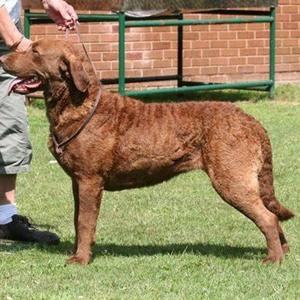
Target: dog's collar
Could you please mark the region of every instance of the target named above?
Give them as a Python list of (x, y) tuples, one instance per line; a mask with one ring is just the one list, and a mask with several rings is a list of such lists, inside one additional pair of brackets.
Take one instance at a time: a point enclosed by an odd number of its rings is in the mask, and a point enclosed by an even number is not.
[(59, 155), (62, 155), (63, 153), (63, 148), (77, 136), (80, 134), (80, 133), (86, 126), (89, 122), (93, 116), (97, 108), (100, 101), (101, 96), (102, 92), (101, 86), (100, 86), (96, 99), (93, 106), (90, 111), (88, 115), (84, 121), (74, 133), (60, 142), (58, 142), (57, 138), (53, 132), (51, 132), (51, 138), (53, 142), (55, 148), (55, 152)]

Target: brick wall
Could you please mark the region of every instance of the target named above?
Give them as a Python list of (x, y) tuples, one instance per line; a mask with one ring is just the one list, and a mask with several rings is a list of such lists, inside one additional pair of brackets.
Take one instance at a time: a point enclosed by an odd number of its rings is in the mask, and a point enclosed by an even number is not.
[[(268, 24), (233, 24), (231, 25), (212, 25), (190, 26), (184, 27), (184, 70), (185, 80), (193, 80), (221, 82), (254, 79), (268, 79), (268, 53), (269, 49)], [(126, 31), (126, 76), (154, 76), (175, 74), (177, 67), (177, 29), (173, 27), (152, 27), (150, 28), (131, 28)], [(279, 0), (279, 6), (277, 10), (277, 36), (276, 75), (277, 81), (287, 81), (291, 82), (300, 81), (300, 0)], [(99, 78), (116, 78), (118, 74), (118, 27), (116, 23), (86, 23), (81, 25), (82, 39), (86, 44), (92, 59), (98, 72)], [(57, 33), (56, 25), (32, 25), (32, 39), (38, 39), (44, 36), (54, 36), (58, 38), (63, 37)], [(76, 35), (72, 34), (68, 37), (74, 42), (78, 42)], [(188, 15), (187, 17), (200, 17), (196, 15)], [(167, 83), (155, 83), (155, 85), (162, 85)], [(206, 15), (202, 17), (210, 17)]]

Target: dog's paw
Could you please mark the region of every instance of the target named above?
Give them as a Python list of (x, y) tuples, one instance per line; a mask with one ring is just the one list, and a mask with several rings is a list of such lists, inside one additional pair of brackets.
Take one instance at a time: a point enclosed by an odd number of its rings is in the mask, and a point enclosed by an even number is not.
[(85, 257), (87, 256), (72, 255), (69, 259), (67, 259), (66, 263), (69, 264), (76, 264), (85, 265), (89, 264), (90, 260), (90, 257), (89, 256)]
[(282, 262), (283, 258), (283, 256), (278, 255), (280, 256), (268, 256), (262, 261), (264, 265), (265, 264), (269, 264), (271, 263), (276, 264), (280, 264)]

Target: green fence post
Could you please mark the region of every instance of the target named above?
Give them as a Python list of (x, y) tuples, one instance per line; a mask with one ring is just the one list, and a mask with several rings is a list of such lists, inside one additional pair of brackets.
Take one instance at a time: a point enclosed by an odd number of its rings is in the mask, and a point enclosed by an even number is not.
[(27, 10), (24, 10), (24, 36), (27, 38), (31, 37), (30, 36), (30, 17), (27, 15), (30, 13), (29, 9), (25, 9)]
[[(177, 87), (181, 87), (182, 86), (183, 78), (183, 26), (178, 26), (177, 33), (178, 44), (177, 53)], [(178, 17), (178, 19), (182, 20), (183, 19), (183, 15), (181, 12)]]
[(274, 98), (275, 94), (275, 74), (276, 54), (276, 9), (275, 7), (271, 7), (270, 12), (271, 18), (272, 16), (272, 20), (270, 23), (270, 35), (269, 54), (269, 78), (272, 82), (272, 83), (269, 89), (269, 94), (270, 98)]
[(118, 83), (119, 85), (118, 90), (121, 95), (125, 95), (125, 16), (124, 12), (120, 12), (118, 13), (119, 17), (119, 76)]

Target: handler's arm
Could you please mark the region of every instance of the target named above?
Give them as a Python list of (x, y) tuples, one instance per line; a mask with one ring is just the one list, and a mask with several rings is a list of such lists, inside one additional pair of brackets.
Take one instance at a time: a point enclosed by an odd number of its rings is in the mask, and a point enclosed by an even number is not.
[(25, 51), (29, 46), (31, 42), (31, 41), (25, 38), (18, 30), (16, 26), (12, 20), (11, 19), (7, 10), (4, 5), (4, 1), (0, 1), (0, 35), (4, 41), (5, 43), (9, 48), (18, 52)]

